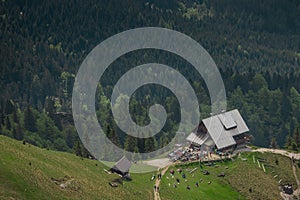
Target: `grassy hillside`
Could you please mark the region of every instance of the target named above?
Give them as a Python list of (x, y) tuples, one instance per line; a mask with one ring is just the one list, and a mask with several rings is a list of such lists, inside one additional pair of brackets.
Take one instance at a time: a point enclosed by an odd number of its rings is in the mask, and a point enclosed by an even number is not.
[[(105, 173), (103, 169), (107, 167), (95, 160), (84, 159), (68, 153), (59, 152), (43, 149), (11, 139), (0, 135), (0, 199), (144, 199), (153, 199), (153, 189), (154, 182), (150, 181), (152, 173), (140, 174), (131, 174), (134, 181), (126, 182), (116, 188), (112, 188), (108, 183), (120, 177), (116, 175)], [(294, 178), (290, 159), (286, 157), (269, 153), (244, 153), (233, 161), (219, 162), (215, 164), (218, 166), (208, 166), (202, 165), (202, 170), (207, 170), (211, 173), (208, 175), (203, 175), (198, 163), (194, 163), (186, 165), (176, 165), (169, 168), (175, 170), (181, 167), (186, 175), (186, 182), (178, 172), (175, 172), (175, 177), (173, 180), (168, 172), (163, 176), (159, 191), (162, 200), (200, 199), (202, 200), (209, 199), (265, 199), (280, 199), (278, 186), (281, 179), (281, 183), (291, 183), (296, 189), (296, 183)], [(264, 164), (266, 171), (258, 167), (257, 159), (261, 160), (260, 164)], [(180, 178), (180, 184), (177, 184), (177, 188), (172, 187), (177, 177)], [(185, 169), (193, 169), (198, 168), (192, 175)], [(225, 177), (216, 177), (223, 172), (225, 173)], [(61, 188), (60, 183), (66, 184), (66, 188)], [(190, 185), (191, 189), (187, 190), (187, 185)], [(196, 188), (196, 182), (200, 184)], [(299, 170), (297, 167), (297, 172), (299, 176)], [(253, 161), (253, 156), (255, 159), (255, 164)], [(211, 180), (211, 184), (207, 183)]]
[[(182, 200), (186, 199), (193, 200), (202, 199), (200, 200), (217, 199), (227, 200), (238, 199), (246, 199), (242, 195), (238, 193), (238, 191), (233, 188), (227, 183), (221, 180), (222, 178), (217, 177), (217, 173), (222, 170), (215, 168), (211, 171), (209, 168), (210, 175), (202, 175), (201, 171), (200, 171), (198, 162), (187, 166), (177, 166), (173, 169), (177, 170), (178, 168), (182, 168), (184, 173), (186, 174), (186, 181), (181, 177), (183, 176), (176, 172), (173, 180), (169, 174), (162, 180), (161, 191), (161, 195), (162, 199), (171, 200), (175, 199)], [(194, 174), (193, 178), (190, 173), (185, 170), (188, 169), (195, 169), (193, 168), (198, 167), (197, 171), (192, 174)], [(180, 184), (176, 183), (177, 187), (175, 189), (172, 185), (176, 182), (176, 178), (180, 178)], [(200, 187), (196, 187), (196, 183), (197, 181)], [(187, 188), (188, 184), (191, 188), (189, 191)], [(207, 183), (211, 180), (211, 184)], [(222, 166), (223, 170), (225, 168)]]
[[(113, 189), (108, 182), (120, 177), (114, 174), (110, 175), (104, 172), (105, 166), (99, 162), (94, 160), (82, 159), (74, 155), (68, 153), (58, 152), (38, 148), (28, 144), (24, 145), (22, 143), (0, 135), (0, 144), (1, 148), (0, 155), (0, 199), (90, 199), (123, 199), (127, 197), (126, 199), (153, 199), (152, 189), (153, 185), (149, 180), (150, 174), (132, 174), (133, 181), (124, 183), (124, 185)], [(58, 179), (64, 179), (63, 184), (68, 180), (70, 184), (64, 189), (51, 180), (51, 178)]]
[[(286, 157), (269, 153), (245, 153), (233, 161), (221, 162), (216, 163), (217, 166), (208, 166), (202, 165), (203, 169), (201, 170), (207, 170), (211, 173), (208, 175), (203, 175), (200, 170), (199, 163), (194, 163), (189, 165), (177, 166), (170, 168), (176, 170), (181, 167), (186, 175), (186, 182), (182, 177), (182, 175), (176, 172), (173, 180), (168, 172), (161, 182), (161, 195), (162, 199), (204, 199), (202, 200), (211, 199), (251, 199), (255, 200), (260, 199), (269, 200), (276, 199), (280, 199), (279, 180), (283, 183), (291, 183), (296, 189), (296, 183), (294, 178), (290, 159)], [(259, 169), (257, 162), (258, 157), (262, 161), (260, 164), (264, 163), (266, 172), (263, 171), (262, 166)], [(186, 169), (193, 169), (197, 167), (199, 169), (191, 175)], [(176, 184), (177, 188), (172, 187), (178, 177), (180, 180), (180, 184)], [(223, 172), (225, 173), (225, 177), (218, 177), (217, 175)], [(199, 188), (196, 187), (196, 182), (199, 182)], [(186, 189), (189, 184), (191, 188), (191, 190)], [(253, 155), (255, 158), (256, 163), (253, 163)], [(211, 184), (207, 183), (211, 180)]]

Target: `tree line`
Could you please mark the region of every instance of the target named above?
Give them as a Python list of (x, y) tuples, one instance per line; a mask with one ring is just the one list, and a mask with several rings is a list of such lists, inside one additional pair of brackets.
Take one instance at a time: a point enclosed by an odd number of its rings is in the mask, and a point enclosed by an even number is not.
[[(227, 92), (227, 96), (228, 110), (238, 108), (249, 127), (250, 133), (253, 137), (252, 143), (256, 145), (264, 147), (275, 146), (283, 148), (284, 147), (298, 151), (300, 147), (299, 139), (300, 99), (300, 95), (296, 88), (292, 87), (287, 91), (283, 91), (279, 88), (273, 89), (269, 89), (270, 85), (266, 80), (262, 74), (254, 74), (251, 78), (246, 76), (243, 78), (248, 78), (247, 86), (248, 90), (243, 90), (241, 84), (237, 84)], [(45, 108), (41, 111), (28, 105), (23, 111), (19, 106), (18, 103), (11, 100), (6, 101), (1, 107), (0, 118), (1, 134), (14, 138), (18, 140), (23, 140), (37, 146), (56, 150), (74, 152), (79, 155), (89, 155), (81, 143), (76, 131), (73, 121), (71, 113), (61, 111), (61, 104), (62, 100), (58, 98), (47, 98)], [(180, 120), (179, 104), (175, 96), (158, 87), (153, 90), (146, 87), (133, 96), (130, 102), (130, 106), (131, 116), (136, 123), (140, 125), (145, 125), (149, 123), (149, 105), (156, 103), (161, 103), (166, 109), (168, 113), (168, 118), (162, 131), (154, 137), (144, 138), (137, 138), (127, 135), (120, 130), (116, 124), (111, 113), (110, 102), (103, 92), (105, 90), (99, 83), (96, 105), (98, 119), (102, 127), (105, 127), (105, 131), (108, 138), (115, 144), (120, 147), (132, 152), (147, 152), (155, 150), (165, 146), (171, 141), (178, 128), (178, 124)], [(211, 110), (208, 93), (203, 82), (194, 82), (193, 86), (198, 97), (200, 104), (201, 118), (209, 117)], [(235, 83), (238, 75), (234, 75), (225, 78)], [(226, 80), (224, 85), (231, 85)]]

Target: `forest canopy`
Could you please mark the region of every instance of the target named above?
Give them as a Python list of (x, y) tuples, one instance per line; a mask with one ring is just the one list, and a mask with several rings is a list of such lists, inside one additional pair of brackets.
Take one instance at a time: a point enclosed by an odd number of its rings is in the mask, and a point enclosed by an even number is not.
[[(88, 156), (88, 152), (83, 147), (78, 137), (73, 123), (71, 109), (71, 99), (74, 80), (77, 71), (84, 58), (98, 44), (114, 34), (137, 27), (164, 27), (182, 32), (200, 43), (214, 59), (220, 71), (226, 87), (228, 105), (228, 109), (238, 108), (249, 127), (255, 145), (267, 147), (274, 144), (296, 150), (300, 150), (299, 130), (300, 122), (300, 20), (300, 2), (295, 0), (269, 0), (261, 1), (255, 0), (231, 1), (205, 0), (193, 1), (189, 0), (173, 1), (146, 0), (140, 1), (128, 0), (124, 1), (108, 0), (33, 1), (3, 0), (0, 4), (1, 41), (0, 46), (0, 126), (2, 134), (46, 148), (74, 152), (78, 155)], [(137, 141), (127, 136), (116, 127), (112, 117), (109, 99), (114, 85), (119, 77), (134, 66), (154, 61), (171, 66), (188, 78), (195, 91), (200, 103), (201, 117), (208, 117), (211, 111), (209, 95), (202, 77), (196, 75), (188, 62), (170, 53), (153, 50), (144, 50), (125, 55), (116, 60), (105, 73), (105, 77), (100, 80), (96, 97), (96, 103), (98, 119), (106, 129), (107, 135), (116, 144), (134, 152), (150, 151), (163, 146), (171, 140), (178, 127), (179, 115), (178, 102), (173, 94), (165, 88), (153, 85), (141, 88), (131, 97), (130, 106), (131, 115), (137, 124), (144, 125), (149, 123), (148, 108), (155, 103), (163, 104), (168, 112), (168, 120), (160, 134), (155, 137)]]

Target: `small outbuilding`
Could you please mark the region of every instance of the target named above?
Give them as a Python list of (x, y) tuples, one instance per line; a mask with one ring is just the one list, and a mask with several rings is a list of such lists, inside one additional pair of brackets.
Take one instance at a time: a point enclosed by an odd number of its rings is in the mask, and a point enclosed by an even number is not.
[(119, 161), (115, 163), (115, 164), (111, 169), (110, 171), (118, 174), (122, 176), (123, 177), (128, 177), (129, 175), (129, 170), (131, 166), (131, 163), (124, 155)]

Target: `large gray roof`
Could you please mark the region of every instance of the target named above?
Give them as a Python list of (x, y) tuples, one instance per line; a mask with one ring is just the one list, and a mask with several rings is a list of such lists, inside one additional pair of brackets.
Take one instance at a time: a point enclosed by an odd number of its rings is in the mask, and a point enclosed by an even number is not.
[(196, 131), (192, 132), (188, 137), (187, 140), (194, 142), (200, 145), (201, 145), (207, 141), (211, 138), (219, 150), (220, 149), (225, 148), (236, 144), (236, 143), (233, 137), (234, 136), (247, 132), (249, 130), (246, 124), (237, 109), (218, 114), (202, 120), (203, 123), (207, 130), (207, 134), (203, 135), (203, 134), (198, 135)]

